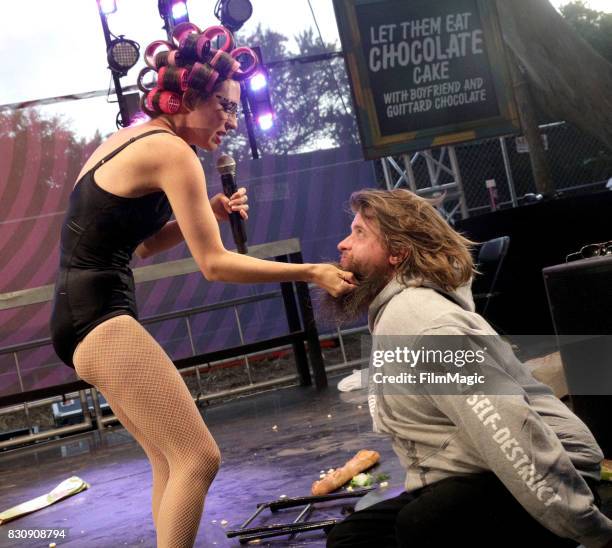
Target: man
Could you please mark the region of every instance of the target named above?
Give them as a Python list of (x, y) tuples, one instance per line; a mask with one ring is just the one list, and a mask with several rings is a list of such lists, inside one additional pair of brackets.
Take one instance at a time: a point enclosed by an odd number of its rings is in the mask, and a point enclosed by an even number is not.
[[(602, 452), (586, 426), (544, 385), (535, 380), (485, 320), (475, 312), (469, 284), (474, 271), (470, 250), (472, 243), (452, 229), (429, 202), (406, 190), (365, 190), (352, 194), (350, 204), (355, 215), (349, 236), (338, 244), (342, 267), (355, 273), (361, 285), (353, 292), (339, 299), (329, 299), (322, 305), (342, 319), (352, 319), (367, 309), (373, 345), (370, 380), (371, 404), (375, 430), (389, 434), (394, 449), (407, 472), (404, 494), (357, 512), (335, 527), (328, 536), (328, 548), (443, 546), (449, 545), (562, 547), (582, 544), (588, 548), (612, 545), (612, 522), (599, 511), (592, 489), (599, 480)], [(436, 343), (454, 351), (454, 356), (467, 356), (464, 346), (482, 351), (483, 362), (468, 369), (487, 381), (479, 388), (462, 379), (441, 387), (421, 379), (408, 364), (400, 347), (423, 350)], [(397, 380), (401, 370), (414, 371), (417, 382), (381, 386), (380, 379), (392, 373)], [(441, 364), (439, 354), (432, 367), (451, 369), (458, 363)]]

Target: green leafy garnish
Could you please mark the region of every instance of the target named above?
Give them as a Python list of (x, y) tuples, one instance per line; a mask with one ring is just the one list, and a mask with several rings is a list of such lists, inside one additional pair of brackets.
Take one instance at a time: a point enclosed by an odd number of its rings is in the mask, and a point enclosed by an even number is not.
[(372, 485), (373, 481), (372, 475), (368, 473), (360, 473), (352, 478), (349, 485), (352, 487), (366, 487)]

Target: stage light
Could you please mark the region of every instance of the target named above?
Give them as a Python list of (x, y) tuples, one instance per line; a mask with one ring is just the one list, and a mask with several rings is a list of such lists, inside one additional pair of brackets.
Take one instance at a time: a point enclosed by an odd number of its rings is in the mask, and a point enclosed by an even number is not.
[(265, 75), (261, 72), (258, 72), (250, 78), (249, 82), (249, 86), (252, 92), (256, 92), (261, 90), (267, 86), (267, 80)]
[(131, 68), (138, 62), (139, 56), (139, 46), (135, 41), (127, 39), (120, 35), (119, 37), (111, 42), (107, 50), (107, 58), (110, 68), (121, 76), (125, 76), (130, 68)]
[(264, 63), (260, 46), (254, 46), (253, 49), (260, 61), (259, 67), (253, 75), (244, 84), (245, 94), (252, 114), (260, 130), (267, 131), (273, 127), (274, 123), (274, 109), (271, 100), (270, 94), (268, 73)]
[(180, 0), (173, 3), (171, 9), (172, 17), (175, 24), (189, 20), (188, 19), (188, 13), (187, 6), (185, 2)]
[(235, 32), (240, 29), (247, 20), (251, 17), (253, 10), (250, 0), (218, 0), (215, 9), (215, 16), (221, 21), (222, 25), (226, 27), (233, 32)]
[(170, 38), (173, 29), (181, 23), (188, 22), (189, 18), (187, 4), (185, 0), (158, 0), (158, 9), (160, 16), (164, 21), (164, 27), (166, 30), (169, 37)]
[(99, 0), (99, 10), (105, 15), (109, 15), (116, 12), (117, 10), (116, 0)]
[(257, 122), (259, 127), (262, 131), (266, 131), (272, 128), (274, 123), (273, 114), (268, 112), (260, 115), (257, 118)]

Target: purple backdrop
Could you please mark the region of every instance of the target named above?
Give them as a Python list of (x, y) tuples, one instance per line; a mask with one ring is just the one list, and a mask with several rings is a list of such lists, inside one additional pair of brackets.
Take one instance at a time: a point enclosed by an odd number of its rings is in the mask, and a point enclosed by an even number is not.
[[(58, 237), (69, 194), (79, 170), (89, 150), (75, 152), (66, 131), (47, 135), (33, 127), (26, 133), (13, 131), (5, 119), (0, 136), (0, 293), (36, 287), (53, 283), (58, 261)], [(351, 217), (346, 213), (347, 197), (356, 189), (375, 185), (372, 163), (363, 161), (360, 148), (356, 145), (342, 148), (288, 156), (269, 156), (260, 160), (244, 162), (238, 166), (239, 183), (248, 186), (251, 207), (247, 230), (250, 245), (296, 237), (300, 239), (305, 261), (312, 262), (337, 258), (336, 245), (348, 231)], [(237, 285), (206, 282), (200, 273), (138, 284), (137, 291), (140, 318), (278, 289), (277, 285)], [(0, 347), (49, 337), (50, 302), (0, 312)], [(49, 345), (38, 349), (19, 352), (18, 356), (25, 390), (67, 382), (75, 378), (73, 371), (61, 364)], [(190, 318), (197, 352), (213, 350), (240, 343), (233, 310), (203, 313)], [(251, 341), (286, 333), (287, 327), (281, 299), (240, 306), (238, 310), (245, 339)], [(147, 327), (174, 359), (191, 354), (184, 318), (152, 324)], [(13, 355), (0, 354), (0, 396), (20, 391)], [(189, 257), (185, 244), (147, 261), (134, 261), (134, 267)], [(214, 169), (215, 155), (203, 157), (210, 195), (221, 191), (220, 181)], [(224, 225), (222, 232), (225, 245), (233, 247), (230, 231)]]

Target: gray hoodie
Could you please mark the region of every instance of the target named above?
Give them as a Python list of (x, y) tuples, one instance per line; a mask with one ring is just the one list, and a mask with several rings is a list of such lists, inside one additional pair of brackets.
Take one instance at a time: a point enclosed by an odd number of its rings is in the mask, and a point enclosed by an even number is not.
[[(595, 507), (592, 494), (583, 477), (600, 478), (601, 450), (585, 424), (576, 416), (544, 385), (535, 380), (514, 354), (510, 346), (498, 337), (496, 347), (488, 352), (495, 358), (495, 366), (515, 387), (514, 395), (469, 396), (463, 395), (415, 395), (387, 394), (370, 399), (375, 430), (390, 435), (394, 449), (407, 472), (405, 488), (410, 491), (450, 476), (493, 471), (525, 509), (544, 526), (559, 536), (576, 540), (589, 548), (602, 546), (612, 538), (612, 522)], [(471, 339), (485, 338), (489, 347), (496, 332), (475, 310), (470, 287), (466, 286), (447, 294), (427, 283), (407, 287), (393, 279), (373, 301), (368, 311), (369, 326), (375, 344), (387, 336), (428, 337), (432, 335), (469, 335)]]

